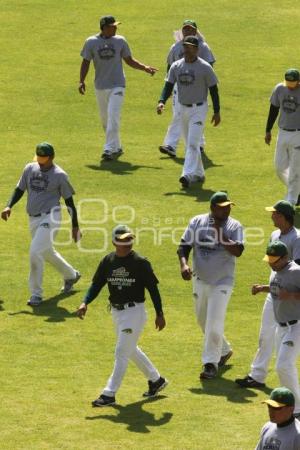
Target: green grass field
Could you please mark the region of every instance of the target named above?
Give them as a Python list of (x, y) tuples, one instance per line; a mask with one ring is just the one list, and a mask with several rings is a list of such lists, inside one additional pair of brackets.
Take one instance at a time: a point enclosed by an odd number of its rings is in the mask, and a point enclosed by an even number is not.
[[(271, 90), (289, 67), (299, 67), (299, 30), (300, 10), (295, 2), (217, 0), (196, 2), (188, 0), (110, 1), (2, 0), (0, 13), (2, 50), (1, 103), (1, 203), (3, 208), (25, 164), (31, 160), (37, 143), (44, 140), (53, 143), (57, 153), (56, 162), (67, 171), (76, 190), (76, 203), (82, 202), (81, 211), (83, 238), (79, 248), (74, 244), (56, 247), (81, 272), (82, 278), (74, 294), (67, 297), (58, 296), (61, 280), (53, 269), (47, 266), (44, 277), (45, 303), (35, 311), (27, 306), (28, 249), (30, 241), (24, 199), (15, 206), (10, 221), (0, 223), (1, 285), (0, 302), (1, 368), (0, 374), (2, 397), (0, 413), (1, 433), (0, 448), (33, 450), (48, 449), (90, 450), (94, 449), (167, 450), (249, 450), (255, 447), (262, 426), (267, 419), (266, 407), (260, 403), (279, 382), (272, 363), (265, 391), (241, 390), (233, 382), (237, 376), (246, 374), (256, 349), (263, 297), (250, 297), (250, 287), (253, 282), (268, 281), (268, 268), (261, 260), (273, 225), (263, 206), (271, 205), (284, 196), (284, 188), (276, 178), (273, 167), (275, 127), (271, 149), (264, 144), (264, 131)], [(136, 249), (150, 259), (159, 278), (167, 322), (167, 328), (160, 333), (155, 332), (153, 306), (148, 298), (149, 321), (139, 343), (171, 383), (160, 397), (147, 402), (140, 396), (147, 384), (135, 367), (130, 366), (117, 397), (118, 406), (104, 410), (92, 409), (90, 403), (99, 393), (111, 371), (113, 363), (114, 337), (110, 314), (106, 310), (107, 290), (92, 304), (84, 321), (79, 321), (74, 314), (88, 286), (99, 260), (105, 253), (103, 249), (104, 232), (109, 233), (115, 222), (123, 222), (131, 218), (133, 229), (152, 228), (141, 233)], [(253, 245), (253, 237), (237, 265), (236, 284), (227, 314), (226, 333), (234, 348), (234, 357), (218, 379), (202, 384), (199, 379), (202, 336), (194, 317), (190, 285), (181, 280), (176, 255), (176, 244), (169, 234), (173, 230), (178, 241), (182, 229), (193, 215), (207, 212), (211, 193), (225, 188), (236, 203), (232, 215), (248, 227), (262, 227), (265, 236), (260, 245)], [(158, 150), (171, 117), (171, 101), (162, 117), (156, 115), (155, 108), (164, 80), (166, 55), (173, 40), (172, 33), (187, 18), (195, 18), (217, 58), (215, 69), (219, 78), (222, 124), (215, 130), (210, 124), (211, 109), (206, 124), (207, 180), (201, 190), (196, 186), (186, 193), (178, 183), (184, 151), (181, 144), (179, 159), (175, 161), (161, 155)], [(97, 32), (99, 16), (112, 13), (123, 22), (118, 32), (127, 37), (135, 58), (159, 68), (154, 78), (126, 66), (127, 86), (122, 116), (122, 139), (125, 153), (118, 162), (98, 166), (103, 143), (93, 89), (93, 70), (88, 76), (86, 97), (81, 97), (77, 91), (81, 48), (86, 37)], [(67, 240), (69, 224), (65, 224), (58, 239), (62, 243)]]

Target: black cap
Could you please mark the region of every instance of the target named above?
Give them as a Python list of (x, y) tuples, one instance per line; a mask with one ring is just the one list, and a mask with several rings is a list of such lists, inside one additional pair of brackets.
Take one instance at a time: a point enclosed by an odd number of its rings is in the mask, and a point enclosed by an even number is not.
[(108, 15), (100, 18), (100, 29), (102, 30), (104, 26), (115, 26), (120, 24), (120, 22), (117, 22), (113, 16), (109, 15)]
[(188, 45), (196, 47), (198, 47), (199, 43), (198, 38), (194, 36), (189, 36), (185, 37), (183, 41), (183, 45)]

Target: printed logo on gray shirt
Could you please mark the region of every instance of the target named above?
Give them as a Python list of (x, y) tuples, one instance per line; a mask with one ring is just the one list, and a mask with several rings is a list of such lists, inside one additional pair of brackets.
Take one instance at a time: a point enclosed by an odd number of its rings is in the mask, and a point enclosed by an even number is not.
[(284, 98), (282, 105), (283, 111), (289, 114), (295, 112), (298, 106), (297, 99), (293, 96), (288, 95), (286, 98)]
[(185, 85), (185, 86), (193, 84), (195, 80), (195, 75), (194, 71), (190, 70), (186, 70), (183, 72), (179, 73), (178, 77), (178, 81), (181, 85)]
[(41, 192), (46, 191), (49, 184), (49, 182), (48, 175), (45, 173), (33, 173), (29, 180), (30, 188), (31, 189), (36, 192)]
[(116, 51), (113, 45), (109, 44), (105, 44), (103, 47), (99, 47), (97, 52), (99, 56), (99, 58), (104, 60), (108, 60), (114, 57), (116, 52)]

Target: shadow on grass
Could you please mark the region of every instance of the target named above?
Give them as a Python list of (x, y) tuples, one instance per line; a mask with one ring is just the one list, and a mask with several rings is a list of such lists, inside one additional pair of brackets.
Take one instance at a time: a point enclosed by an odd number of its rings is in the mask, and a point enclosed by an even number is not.
[[(248, 389), (249, 388), (242, 388), (236, 384), (233, 380), (229, 380), (222, 377), (223, 374), (233, 366), (227, 365), (220, 369), (219, 370), (217, 379), (205, 380), (201, 380), (202, 384), (202, 387), (193, 388), (189, 388), (189, 390), (192, 394), (201, 395), (210, 395), (217, 396), (226, 397), (228, 401), (235, 403), (251, 403), (251, 399), (254, 399), (258, 394), (258, 390)], [(273, 389), (266, 387), (259, 390), (263, 392), (268, 396)]]
[(67, 319), (76, 317), (76, 312), (70, 312), (65, 308), (57, 304), (62, 300), (68, 298), (76, 293), (75, 290), (67, 294), (62, 293), (43, 301), (40, 306), (36, 307), (29, 307), (32, 311), (26, 310), (19, 311), (15, 313), (8, 313), (13, 316), (21, 314), (28, 315), (38, 316), (42, 317), (46, 317), (45, 321), (51, 323), (63, 322)]
[(0, 299), (0, 311), (4, 311), (3, 305), (4, 301)]
[(200, 183), (194, 183), (188, 188), (183, 188), (182, 187), (180, 191), (172, 192), (167, 192), (162, 195), (167, 196), (171, 196), (175, 195), (185, 197), (195, 197), (196, 202), (205, 202), (209, 201), (211, 197), (211, 196), (216, 192), (209, 189), (204, 189), (202, 184)]
[(139, 433), (150, 433), (151, 430), (147, 427), (155, 427), (167, 424), (171, 419), (174, 413), (164, 412), (162, 416), (158, 419), (156, 419), (154, 414), (146, 411), (142, 408), (144, 404), (154, 403), (155, 402), (166, 398), (166, 396), (160, 395), (153, 398), (139, 401), (126, 406), (116, 405), (104, 408), (107, 413), (107, 408), (112, 408), (118, 412), (118, 415), (110, 414), (102, 414), (95, 416), (87, 416), (85, 420), (96, 420), (101, 419), (108, 420), (114, 423), (127, 425), (128, 431)]
[[(203, 165), (205, 169), (206, 170), (212, 167), (223, 167), (223, 165), (215, 164), (209, 157), (206, 153), (202, 153), (202, 159)], [(168, 156), (164, 157), (161, 157), (160, 160), (167, 160), (167, 159), (171, 160), (175, 163), (182, 166), (184, 163), (185, 158), (181, 157), (171, 158)]]
[(112, 174), (123, 175), (131, 175), (131, 174), (139, 169), (144, 169), (142, 168), (157, 170), (161, 170), (162, 168), (161, 167), (157, 167), (144, 165), (136, 165), (132, 164), (129, 162), (119, 160), (115, 160), (113, 161), (101, 161), (100, 165), (86, 165), (87, 168), (97, 171), (108, 171), (112, 173)]

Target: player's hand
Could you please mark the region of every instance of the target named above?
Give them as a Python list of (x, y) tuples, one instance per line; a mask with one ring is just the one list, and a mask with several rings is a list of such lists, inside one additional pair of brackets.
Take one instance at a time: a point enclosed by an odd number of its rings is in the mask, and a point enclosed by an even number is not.
[(78, 227), (74, 227), (73, 229), (72, 227), (72, 236), (75, 243), (79, 241), (81, 239), (82, 235), (82, 233), (81, 233), (79, 228)]
[(211, 120), (211, 124), (212, 122), (214, 127), (218, 126), (221, 121), (220, 113), (214, 113)]
[(145, 72), (150, 74), (152, 77), (158, 70), (159, 69), (149, 66), (145, 66), (144, 70)]
[(188, 265), (186, 264), (181, 267), (181, 274), (183, 279), (187, 281), (190, 280), (191, 280), (192, 276), (192, 271)]
[(85, 315), (87, 311), (87, 305), (84, 303), (82, 303), (79, 307), (76, 313), (79, 318), (79, 319), (83, 320)]
[(251, 290), (252, 294), (252, 295), (256, 295), (258, 293), (262, 292), (262, 286), (258, 284), (254, 284), (256, 285), (253, 285)]
[(86, 90), (86, 86), (84, 82), (80, 82), (79, 85), (78, 90), (81, 95), (84, 95)]
[(7, 221), (10, 216), (11, 212), (11, 208), (7, 207), (1, 212), (1, 218), (6, 221)]
[(271, 132), (266, 132), (265, 137), (265, 143), (268, 145), (270, 145), (272, 137)]
[(280, 289), (278, 295), (280, 300), (292, 300), (293, 298), (293, 297), (292, 293), (288, 291), (285, 289)]
[(155, 321), (155, 326), (157, 330), (158, 328), (158, 331), (160, 331), (166, 326), (166, 322), (165, 321), (164, 315), (157, 315)]
[(164, 103), (160, 102), (161, 103), (158, 103), (156, 110), (157, 110), (157, 114), (160, 114), (158, 115), (162, 114), (163, 111), (165, 106)]

